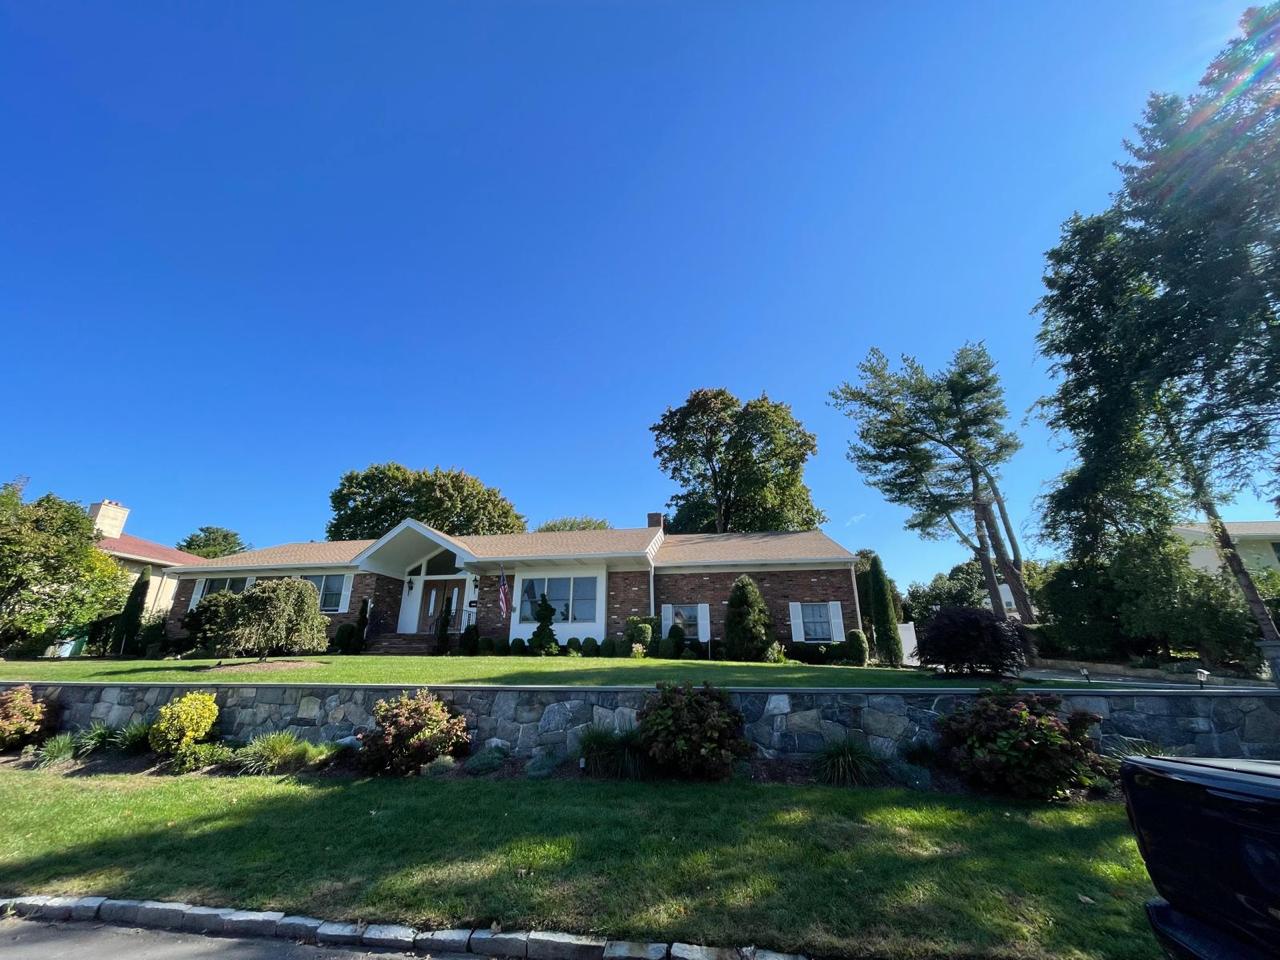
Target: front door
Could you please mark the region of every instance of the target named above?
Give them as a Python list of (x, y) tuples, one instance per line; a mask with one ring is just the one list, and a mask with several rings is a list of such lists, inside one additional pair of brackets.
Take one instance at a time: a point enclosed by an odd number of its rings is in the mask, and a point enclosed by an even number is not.
[(402, 594), (402, 602), (400, 608), (397, 630), (399, 634), (413, 634), (418, 632), (419, 613), (422, 600), (424, 582), (421, 577), (406, 577)]
[(460, 628), (465, 579), (451, 579), (449, 580), (426, 581), (422, 592), (425, 597), (425, 605), (422, 609), (420, 632), (436, 636), (440, 625), (440, 618), (443, 616), (447, 605), (450, 616), (449, 633), (456, 633)]

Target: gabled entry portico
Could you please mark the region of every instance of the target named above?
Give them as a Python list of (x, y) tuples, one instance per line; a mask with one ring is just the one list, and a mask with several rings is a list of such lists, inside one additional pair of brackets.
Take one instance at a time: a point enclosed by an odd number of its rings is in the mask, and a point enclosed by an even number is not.
[(415, 520), (405, 520), (359, 554), (354, 560), (362, 568), (401, 579), (403, 584), (397, 631), (401, 635), (437, 636), (444, 616), (448, 616), (446, 633), (458, 634), (474, 619), (475, 579), (464, 570), (463, 565), (476, 559), (460, 542)]

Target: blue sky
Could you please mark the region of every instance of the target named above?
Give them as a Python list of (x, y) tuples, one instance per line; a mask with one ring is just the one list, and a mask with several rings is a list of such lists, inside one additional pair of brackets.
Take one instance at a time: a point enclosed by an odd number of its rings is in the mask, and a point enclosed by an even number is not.
[[(586, 2), (115, 4), (4, 1), (0, 7), (0, 274), (5, 394), (0, 477), (29, 476), (29, 492), (121, 500), (132, 508), (129, 532), (171, 543), (201, 524), (229, 525), (257, 545), (323, 537), (330, 491), (343, 471), (383, 460), (462, 467), (503, 490), (533, 523), (570, 512), (605, 516), (617, 526), (640, 525), (673, 491), (654, 463), (648, 426), (697, 386), (785, 400), (820, 440), (807, 478), (837, 540), (878, 550), (902, 586), (964, 558), (959, 545), (921, 543), (843, 457), (850, 427), (825, 401), (872, 345), (938, 365), (966, 338), (984, 338), (999, 362), (1016, 420), (1047, 388), (1033, 343), (1043, 255), (1070, 212), (1104, 207), (1121, 146), (1151, 89), (1190, 90), (1244, 5), (1160, 0), (1021, 4)], [(1028, 537), (1036, 529), (1031, 503), (1064, 463), (1054, 441), (1033, 421), (1006, 476), (1011, 502)], [(1254, 500), (1227, 510), (1229, 519), (1272, 515)]]

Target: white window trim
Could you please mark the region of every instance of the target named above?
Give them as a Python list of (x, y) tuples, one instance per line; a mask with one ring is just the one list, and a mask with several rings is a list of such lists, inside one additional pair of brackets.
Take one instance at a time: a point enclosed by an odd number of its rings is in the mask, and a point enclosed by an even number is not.
[[(536, 580), (563, 579), (569, 581), (569, 594), (568, 598), (569, 612), (569, 619), (562, 621), (553, 621), (553, 626), (587, 623), (595, 623), (599, 618), (599, 606), (600, 592), (598, 579), (593, 576), (576, 574), (571, 573), (541, 577), (528, 577), (527, 580)], [(574, 582), (578, 579), (591, 579), (596, 580), (595, 595), (592, 599), (595, 605), (592, 620), (588, 621), (575, 619), (575, 603)], [(514, 612), (517, 619), (522, 623), (536, 625), (537, 621), (533, 619), (526, 621), (521, 616), (521, 608), (523, 604), (523, 592), (517, 596)], [(544, 590), (538, 597), (546, 595)]]
[[(825, 644), (833, 644), (843, 641), (843, 622), (842, 613), (838, 602), (793, 602), (789, 604), (792, 643)], [(830, 638), (807, 639), (804, 632), (803, 609), (805, 605), (814, 606), (826, 606), (831, 634)]]
[(607, 569), (602, 565), (597, 567), (585, 566), (561, 567), (532, 567), (507, 574), (510, 582), (512, 607), (509, 617), (508, 638), (513, 640), (518, 638), (528, 640), (537, 626), (536, 622), (526, 623), (520, 621), (519, 612), (520, 601), (526, 580), (560, 577), (595, 577), (596, 583), (595, 617), (593, 621), (568, 621), (552, 623), (558, 642), (562, 645), (571, 637), (575, 636), (581, 639), (592, 637), (601, 642), (607, 636)]

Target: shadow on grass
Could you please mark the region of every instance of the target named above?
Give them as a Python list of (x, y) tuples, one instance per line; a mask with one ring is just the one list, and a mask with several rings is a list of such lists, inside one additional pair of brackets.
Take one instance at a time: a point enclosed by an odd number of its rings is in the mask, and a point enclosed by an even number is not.
[(83, 891), (285, 910), (337, 917), (397, 920), (425, 927), (490, 924), (599, 933), (617, 937), (765, 946), (829, 956), (868, 957), (1042, 956), (1154, 957), (1140, 906), (1150, 890), (1118, 807), (1039, 808), (890, 790), (844, 790), (776, 785), (429, 780), (383, 781), (108, 777), (70, 782), (47, 774), (12, 773), (1, 776), (0, 886), (15, 891)]

